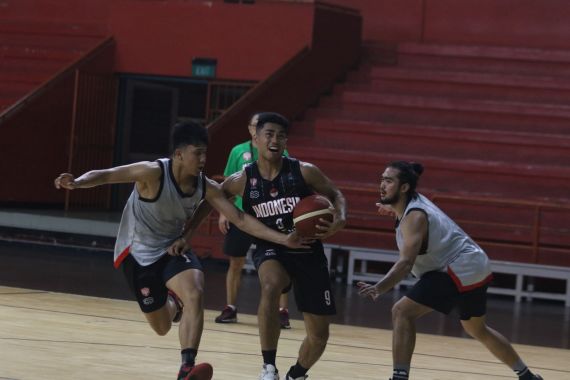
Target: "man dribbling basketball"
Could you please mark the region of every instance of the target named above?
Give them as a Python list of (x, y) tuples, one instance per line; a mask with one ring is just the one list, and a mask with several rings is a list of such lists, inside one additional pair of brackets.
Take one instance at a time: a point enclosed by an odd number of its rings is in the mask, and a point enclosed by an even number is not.
[[(182, 361), (177, 380), (210, 380), (214, 371), (209, 363), (195, 364), (202, 333), (204, 312), (203, 298), (204, 276), (200, 261), (190, 249), (189, 242), (199, 223), (209, 210), (208, 205), (222, 213), (239, 228), (250, 234), (295, 248), (306, 247), (295, 234), (285, 235), (276, 232), (236, 208), (227, 200), (219, 184), (207, 178), (203, 173), (209, 140), (207, 129), (193, 122), (183, 122), (175, 125), (171, 136), (172, 154), (170, 158), (162, 158), (152, 162), (145, 161), (106, 169), (90, 171), (76, 178), (70, 173), (63, 173), (54, 180), (55, 188), (72, 190), (116, 183), (134, 183), (134, 187), (123, 212), (116, 241), (114, 262), (116, 268), (121, 268), (149, 324), (158, 335), (166, 335), (172, 327), (172, 322), (180, 321), (179, 334)], [(185, 223), (190, 220), (191, 227), (185, 230)]]
[[(294, 250), (258, 239), (253, 257), (261, 284), (261, 298), (258, 311), (259, 327), (263, 364), (260, 380), (279, 380), (276, 364), (276, 354), (280, 331), (278, 309), (279, 295), (292, 284), (298, 308), (303, 314), (307, 334), (301, 346), (297, 362), (286, 375), (286, 380), (306, 380), (306, 374), (324, 352), (329, 336), (329, 316), (336, 313), (334, 300), (332, 294), (327, 262), (320, 240), (315, 241), (310, 249)], [(261, 113), (258, 118), (255, 137), (259, 153), (258, 160), (247, 166), (240, 172), (228, 177), (222, 187), (229, 194), (243, 196), (243, 209), (269, 227), (281, 232), (294, 230), (292, 213), (295, 205), (299, 200), (316, 192), (326, 196), (334, 205), (334, 219), (332, 223), (321, 219), (317, 239), (323, 239), (332, 235), (344, 226), (346, 219), (346, 209), (344, 196), (332, 182), (314, 165), (282, 156), (286, 145), (289, 122), (281, 115), (274, 113)]]

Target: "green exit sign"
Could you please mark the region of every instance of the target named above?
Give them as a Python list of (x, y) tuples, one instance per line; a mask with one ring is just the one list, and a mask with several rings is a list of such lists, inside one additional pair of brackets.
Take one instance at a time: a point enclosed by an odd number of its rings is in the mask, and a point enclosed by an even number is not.
[(210, 58), (194, 58), (192, 61), (192, 76), (197, 77), (216, 77), (216, 72), (217, 60)]

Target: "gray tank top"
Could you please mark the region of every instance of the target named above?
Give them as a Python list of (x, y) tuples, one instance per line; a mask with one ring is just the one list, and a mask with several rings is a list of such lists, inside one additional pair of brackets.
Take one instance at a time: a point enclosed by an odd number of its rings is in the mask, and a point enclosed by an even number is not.
[(117, 268), (124, 258), (130, 253), (140, 265), (147, 266), (155, 262), (164, 255), (171, 244), (181, 236), (185, 222), (192, 216), (205, 195), (205, 177), (201, 172), (198, 178), (196, 190), (192, 195), (184, 194), (179, 187), (174, 178), (172, 170), (172, 161), (167, 158), (157, 160), (162, 170), (161, 182), (158, 194), (154, 199), (145, 199), (141, 197), (135, 186), (124, 208), (120, 224), (114, 252), (114, 263)]
[(428, 221), (428, 242), (425, 252), (419, 252), (411, 272), (418, 278), (430, 271), (445, 271), (451, 276), (460, 291), (466, 291), (482, 285), (491, 280), (490, 264), (487, 256), (483, 250), (450, 218), (432, 202), (419, 193), (416, 198), (411, 200), (406, 208), (404, 215), (396, 229), (396, 239), (399, 250), (403, 245), (404, 239), (400, 230), (401, 223), (412, 210), (420, 210), (426, 214)]

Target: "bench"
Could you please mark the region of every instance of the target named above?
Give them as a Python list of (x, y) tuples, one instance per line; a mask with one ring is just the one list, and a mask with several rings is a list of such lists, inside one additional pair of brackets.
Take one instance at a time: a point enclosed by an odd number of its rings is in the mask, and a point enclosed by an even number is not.
[[(516, 277), (514, 288), (493, 287), (489, 287), (488, 292), (492, 294), (509, 295), (514, 296), (517, 303), (521, 302), (523, 296), (529, 301), (535, 298), (564, 301), (566, 307), (570, 307), (570, 267), (565, 267), (492, 260), (491, 259), (492, 273), (512, 275)], [(381, 279), (384, 275), (377, 273), (368, 272), (368, 262), (374, 262), (393, 263), (397, 261), (399, 256), (398, 251), (365, 249), (354, 247), (343, 247), (349, 251), (348, 259), (347, 284), (352, 285), (354, 281), (362, 281), (375, 282)], [(565, 293), (559, 293), (544, 291), (535, 291), (531, 283), (524, 289), (525, 278), (541, 278), (561, 280), (566, 282)], [(400, 285), (412, 285), (417, 280), (408, 278), (401, 282)], [(360, 270), (356, 272), (356, 263), (360, 262)]]

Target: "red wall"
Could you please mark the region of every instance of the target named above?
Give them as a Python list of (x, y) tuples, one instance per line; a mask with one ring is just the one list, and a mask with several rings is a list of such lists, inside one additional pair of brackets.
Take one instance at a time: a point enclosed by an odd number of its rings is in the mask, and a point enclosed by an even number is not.
[(361, 10), (364, 22), (363, 40), (400, 42), (404, 41), (513, 46), (570, 49), (570, 1), (566, 0), (326, 0), (331, 3), (348, 6)]
[(422, 33), (423, 0), (325, 0), (329, 3), (350, 7), (360, 10), (363, 17), (363, 39), (377, 41), (420, 41)]
[(110, 28), (117, 41), (117, 55), (116, 70), (120, 72), (139, 73), (151, 73), (161, 75), (188, 76), (191, 72), (192, 57), (218, 58), (217, 77), (227, 79), (260, 80), (268, 76), (303, 47), (310, 44), (312, 36), (314, 5), (306, 3), (261, 3), (253, 5), (237, 4), (227, 4), (219, 1), (209, 2), (135, 2), (121, 3), (111, 8)]
[(452, 0), (426, 0), (425, 42), (451, 42), (461, 44), (481, 44), (569, 49), (570, 45), (570, 1), (566, 0)]

